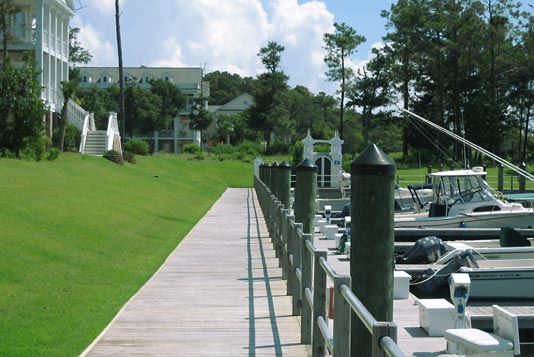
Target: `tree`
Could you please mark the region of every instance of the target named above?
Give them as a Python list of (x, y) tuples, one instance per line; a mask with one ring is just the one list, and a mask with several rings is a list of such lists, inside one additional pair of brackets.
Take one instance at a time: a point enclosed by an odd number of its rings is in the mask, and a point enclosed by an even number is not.
[(124, 80), (123, 69), (122, 48), (120, 26), (120, 19), (119, 0), (115, 0), (115, 11), (116, 27), (117, 47), (118, 55), (119, 77), (119, 121), (121, 125), (122, 138), (124, 138), (125, 132), (125, 115), (124, 92)]
[(352, 70), (346, 66), (346, 62), (356, 50), (357, 46), (366, 41), (365, 37), (360, 35), (351, 27), (343, 23), (334, 23), (335, 30), (334, 34), (326, 33), (323, 38), (325, 45), (325, 49), (327, 53), (324, 60), (329, 69), (326, 73), (327, 78), (331, 81), (341, 81), (340, 91), (341, 95), (340, 108), (340, 137), (343, 138), (344, 99), (346, 88), (346, 79), (351, 76)]
[(12, 34), (13, 18), (15, 14), (21, 10), (21, 6), (13, 4), (13, 0), (0, 0), (0, 15), (1, 13), (0, 22), (0, 28), (2, 32), (3, 36), (3, 57), (5, 62), (8, 56), (8, 44), (16, 42), (16, 37)]
[(208, 128), (211, 124), (213, 120), (213, 116), (209, 113), (205, 107), (206, 99), (207, 98), (202, 97), (195, 99), (195, 105), (191, 113), (189, 125), (191, 129), (199, 131), (201, 136), (201, 143), (200, 147), (202, 151), (202, 131)]
[(152, 133), (163, 128), (170, 123), (171, 120), (177, 116), (181, 108), (185, 107), (186, 101), (179, 88), (168, 81), (161, 79), (153, 79), (149, 82), (151, 86), (150, 91), (160, 98), (160, 102), (158, 115), (153, 122), (147, 123), (144, 130), (148, 133)]
[(161, 102), (161, 98), (148, 89), (144, 88), (141, 88), (134, 84), (129, 84), (125, 91), (125, 107), (126, 131), (132, 138), (137, 130), (146, 134), (151, 139), (154, 132), (153, 128), (159, 117)]
[(22, 150), (38, 142), (43, 135), (44, 124), (42, 118), (46, 111), (43, 103), (40, 98), (41, 88), (39, 81), (39, 74), (36, 68), (36, 63), (30, 53), (25, 53), (22, 67), (18, 68), (14, 67), (8, 58), (5, 60), (3, 69), (0, 72), (0, 149), (8, 150), (20, 155)]
[(271, 135), (276, 127), (279, 126), (284, 115), (283, 99), (288, 88), (287, 83), (288, 78), (283, 72), (278, 70), (282, 52), (284, 51), (284, 47), (274, 42), (270, 41), (266, 47), (261, 48), (258, 55), (268, 71), (258, 76), (253, 90), (254, 104), (250, 107), (246, 113), (250, 127), (257, 130), (261, 130), (267, 145), (267, 152), (270, 152)]
[(347, 93), (348, 101), (346, 106), (356, 106), (361, 108), (362, 112), (362, 122), (364, 142), (365, 146), (369, 145), (369, 133), (374, 110), (389, 104), (390, 96), (389, 90), (390, 86), (390, 80), (387, 71), (386, 57), (375, 51), (376, 57), (366, 65), (363, 69), (359, 69), (353, 78), (353, 82), (348, 84)]
[(209, 99), (210, 105), (223, 105), (240, 95), (244, 93), (251, 93), (254, 79), (251, 77), (247, 77), (243, 78), (237, 74), (231, 74), (226, 71), (221, 72), (219, 71), (215, 71), (209, 73), (204, 76), (204, 80), (210, 82), (210, 95)]

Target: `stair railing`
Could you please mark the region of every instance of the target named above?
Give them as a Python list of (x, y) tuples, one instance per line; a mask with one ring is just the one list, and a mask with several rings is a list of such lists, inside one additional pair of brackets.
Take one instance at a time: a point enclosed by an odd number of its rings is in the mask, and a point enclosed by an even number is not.
[(87, 113), (85, 116), (83, 125), (82, 129), (82, 133), (79, 152), (82, 154), (86, 153), (85, 152), (85, 146), (88, 132), (96, 130), (96, 128), (94, 120), (94, 113)]
[(109, 116), (107, 132), (107, 141), (106, 150), (114, 150), (122, 153), (121, 143), (121, 139), (118, 125), (117, 116), (117, 112), (109, 112)]
[(69, 122), (75, 126), (78, 130), (82, 131), (85, 121), (86, 115), (87, 117), (88, 112), (75, 102), (73, 100), (69, 100), (67, 107), (67, 118)]

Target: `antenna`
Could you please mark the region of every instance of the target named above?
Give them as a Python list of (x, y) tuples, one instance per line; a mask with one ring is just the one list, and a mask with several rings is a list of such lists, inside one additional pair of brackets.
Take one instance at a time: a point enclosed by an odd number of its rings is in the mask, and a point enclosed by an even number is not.
[(408, 110), (397, 106), (399, 110), (411, 116), (425, 124), (445, 134), (471, 148), (480, 152), (501, 164), (513, 170), (522, 176), (534, 182), (534, 176), (528, 172), (498, 156), (483, 148), (473, 143), (430, 121)]

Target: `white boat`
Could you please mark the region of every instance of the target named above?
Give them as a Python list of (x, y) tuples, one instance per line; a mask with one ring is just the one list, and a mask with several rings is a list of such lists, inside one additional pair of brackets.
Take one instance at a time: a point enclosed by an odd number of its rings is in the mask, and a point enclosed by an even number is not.
[(445, 265), (435, 265), (427, 267), (423, 274), (416, 277), (411, 283), (415, 293), (425, 296), (448, 296), (448, 278), (452, 272), (468, 273), (471, 281), (470, 299), (493, 300), (534, 300), (534, 259), (475, 260), (472, 250), (468, 250), (457, 254)]
[(507, 202), (490, 187), (484, 179), (486, 173), (480, 167), (476, 167), (471, 170), (458, 170), (438, 172), (430, 174), (433, 187), (433, 193), (428, 212), (401, 214), (395, 215), (394, 224), (396, 228), (415, 228), (419, 227), (440, 228), (456, 228), (460, 227), (479, 228), (500, 228), (504, 227), (525, 228), (534, 228), (534, 209), (526, 208), (519, 203)]

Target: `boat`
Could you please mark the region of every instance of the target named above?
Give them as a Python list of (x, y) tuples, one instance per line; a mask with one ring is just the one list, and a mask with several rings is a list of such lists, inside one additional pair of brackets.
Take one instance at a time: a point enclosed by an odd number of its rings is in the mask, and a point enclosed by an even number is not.
[(395, 260), (396, 264), (422, 264), (445, 265), (454, 259), (454, 256), (469, 250), (476, 261), (490, 261), (507, 260), (530, 259), (534, 260), (534, 249), (529, 239), (517, 236), (514, 239), (514, 246), (499, 247), (500, 241), (444, 241), (435, 236), (429, 236), (418, 239), (411, 247), (401, 254), (396, 254)]
[(525, 239), (527, 246), (501, 247), (475, 247), (463, 242), (443, 242), (439, 238), (431, 236), (420, 239), (402, 255), (396, 257), (396, 269), (403, 270), (412, 276), (411, 286), (414, 293), (419, 296), (445, 297), (449, 294), (448, 279), (451, 273), (467, 273), (471, 280), (470, 298), (485, 300), (506, 300), (529, 299), (534, 298), (534, 247), (530, 246), (530, 242)]
[(447, 297), (449, 293), (448, 277), (453, 273), (465, 273), (469, 275), (471, 282), (470, 299), (511, 301), (512, 300), (534, 300), (534, 259), (476, 260), (471, 249), (456, 254), (446, 265), (439, 265), (427, 266), (423, 273), (418, 273), (414, 270), (406, 271), (412, 275), (411, 288), (415, 295), (422, 297)]
[(480, 167), (475, 167), (471, 170), (457, 170), (437, 172), (429, 174), (432, 182), (433, 192), (428, 211), (416, 213), (400, 214), (395, 215), (394, 224), (395, 228), (415, 228), (419, 227), (436, 228), (500, 228), (504, 227), (525, 228), (534, 228), (534, 209), (525, 207), (518, 202), (508, 202), (488, 185), (484, 178), (487, 173)]

